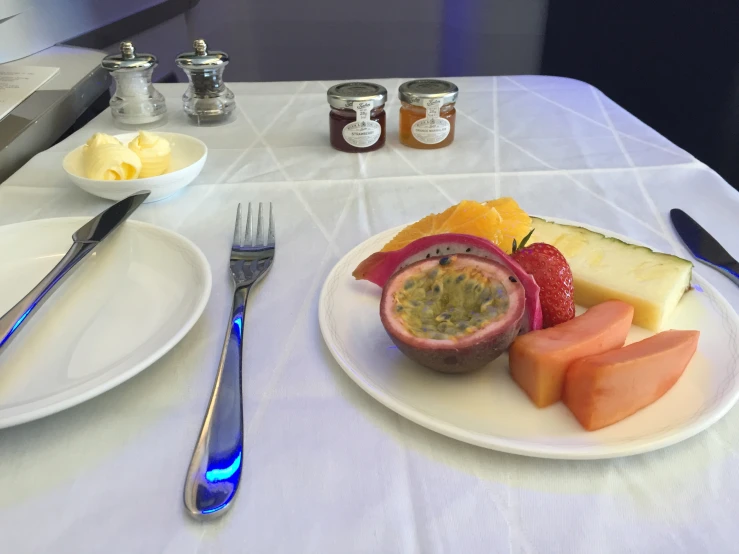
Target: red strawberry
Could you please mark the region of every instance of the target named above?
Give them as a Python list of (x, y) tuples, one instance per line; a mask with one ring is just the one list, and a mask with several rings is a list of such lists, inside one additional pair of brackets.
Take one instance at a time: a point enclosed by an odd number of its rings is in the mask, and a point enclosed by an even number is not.
[(531, 236), (530, 232), (522, 241), (519, 247), (514, 240), (512, 258), (526, 271), (532, 275), (540, 288), (540, 297), (543, 319), (543, 328), (547, 328), (572, 319), (575, 315), (572, 272), (565, 258), (559, 250), (553, 246), (543, 243), (535, 243), (525, 247), (527, 239)]

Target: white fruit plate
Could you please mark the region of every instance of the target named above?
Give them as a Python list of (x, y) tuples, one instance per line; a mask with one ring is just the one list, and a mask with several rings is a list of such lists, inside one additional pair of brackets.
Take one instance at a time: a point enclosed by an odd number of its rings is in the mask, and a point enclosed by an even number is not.
[[(739, 399), (737, 330), (739, 319), (730, 304), (705, 280), (693, 272), (694, 289), (686, 293), (676, 309), (670, 327), (676, 329), (695, 329), (701, 332), (698, 350), (677, 384), (656, 402), (618, 423), (594, 432), (586, 432), (561, 402), (544, 409), (537, 409), (509, 376), (507, 355), (502, 356), (478, 372), (460, 375), (446, 375), (424, 368), (403, 355), (393, 344), (382, 326), (379, 315), (380, 287), (365, 281), (356, 281), (351, 274), (360, 261), (379, 249), (398, 232), (398, 228), (375, 235), (352, 250), (337, 263), (326, 280), (320, 296), (319, 317), (322, 334), (334, 358), (353, 381), (379, 402), (400, 415), (424, 427), (458, 440), (494, 450), (536, 457), (567, 459), (598, 459), (638, 454), (669, 446), (696, 435), (721, 418)], [(626, 237), (584, 224), (553, 218), (546, 218), (559, 223), (577, 225), (634, 244), (640, 244)], [(653, 333), (633, 325), (626, 343), (642, 340)], [(578, 306), (577, 314), (585, 310)]]

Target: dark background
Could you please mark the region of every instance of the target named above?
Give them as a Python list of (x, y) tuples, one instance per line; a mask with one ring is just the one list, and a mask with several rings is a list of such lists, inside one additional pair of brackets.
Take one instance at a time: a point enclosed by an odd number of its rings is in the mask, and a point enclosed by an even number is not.
[(735, 187), (739, 189), (739, 1), (714, 0), (695, 2), (681, 0), (671, 1), (552, 0), (549, 5), (541, 70), (545, 74), (569, 76), (589, 82), (640, 119), (717, 171)]

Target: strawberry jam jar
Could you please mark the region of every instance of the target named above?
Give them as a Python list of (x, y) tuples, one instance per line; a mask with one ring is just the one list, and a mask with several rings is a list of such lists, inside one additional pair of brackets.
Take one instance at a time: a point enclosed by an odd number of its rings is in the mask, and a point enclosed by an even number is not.
[(377, 150), (385, 144), (386, 130), (386, 116), (384, 108), (387, 98), (387, 90), (380, 85), (364, 82), (350, 82), (332, 86), (327, 92), (327, 97), (331, 110), (329, 116), (330, 140), (332, 147), (340, 151), (352, 153), (367, 152)]

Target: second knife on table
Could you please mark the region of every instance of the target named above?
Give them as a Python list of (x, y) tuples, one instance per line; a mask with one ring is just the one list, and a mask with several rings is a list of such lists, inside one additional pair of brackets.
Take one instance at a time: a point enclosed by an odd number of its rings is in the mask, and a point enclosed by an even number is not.
[(721, 271), (739, 286), (739, 263), (720, 245), (718, 241), (686, 213), (682, 210), (675, 208), (670, 211), (670, 218), (679, 236), (695, 258), (703, 263)]

